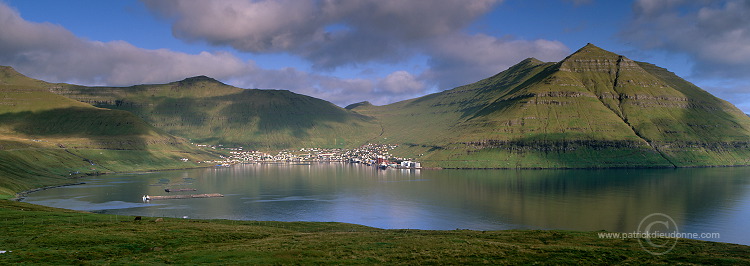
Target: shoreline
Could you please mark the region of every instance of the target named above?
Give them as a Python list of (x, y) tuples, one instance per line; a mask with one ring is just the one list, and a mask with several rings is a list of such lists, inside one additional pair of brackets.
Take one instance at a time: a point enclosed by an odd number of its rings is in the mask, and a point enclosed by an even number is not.
[(48, 186), (31, 189), (16, 193), (16, 197), (8, 199), (8, 200), (21, 202), (27, 195), (32, 193), (46, 190), (56, 188), (78, 185), (87, 184), (84, 182), (80, 182), (78, 183), (69, 183), (65, 184)]
[[(56, 185), (52, 185), (33, 188), (24, 191), (16, 192), (15, 197), (6, 199), (8, 200), (20, 202), (29, 194), (50, 189), (78, 185), (87, 184), (84, 182), (79, 182), (75, 183), (67, 183)], [(124, 172), (101, 172), (96, 175), (90, 175), (71, 178), (72, 179), (86, 178), (94, 176), (104, 176), (112, 174), (128, 174), (147, 173), (167, 171), (172, 171), (185, 170), (207, 168), (212, 166), (201, 166), (199, 167), (188, 167), (184, 168), (164, 169), (144, 170), (140, 171)]]
[[(609, 166), (572, 167), (443, 167), (437, 166), (433, 167), (409, 168), (387, 168), (389, 169), (408, 170), (412, 169), (417, 170), (595, 170), (618, 169), (680, 169), (703, 168), (722, 168), (745, 167), (750, 167), (750, 163), (745, 165), (715, 165), (693, 166)], [(303, 164), (324, 163), (359, 164), (357, 163), (351, 163), (344, 161), (263, 161), (247, 161), (249, 162), (244, 162), (229, 164), (230, 165), (257, 164)], [(171, 170), (183, 170), (181, 169), (168, 169)], [(215, 165), (207, 166), (208, 167), (215, 167)], [(190, 170), (194, 168), (186, 168)], [(195, 167), (198, 168), (205, 168), (203, 167)]]
[[(700, 166), (662, 167), (656, 166), (650, 167), (646, 166), (640, 167), (583, 167), (577, 168), (573, 167), (567, 168), (545, 168), (541, 167), (519, 168), (466, 168), (438, 167), (404, 168), (387, 168), (397, 170), (533, 170), (595, 170), (640, 169), (679, 169), (702, 168), (717, 168), (750, 167), (750, 165), (716, 165), (714, 166)], [(39, 187), (17, 192), (15, 197), (6, 200), (22, 201), (28, 194), (49, 189), (64, 187), (69, 186), (87, 184), (84, 182), (69, 183)], [(95, 176), (102, 176), (112, 174), (130, 174), (185, 170), (218, 167), (215, 165), (207, 165), (205, 166), (178, 168), (146, 170), (127, 172), (108, 172), (100, 173)], [(229, 167), (234, 165), (255, 164), (296, 164), (301, 162), (278, 161), (256, 161), (254, 162), (249, 162), (230, 164)], [(353, 164), (348, 162), (338, 161), (315, 161), (311, 162), (304, 162), (305, 164), (320, 163), (330, 163)], [(78, 178), (85, 178), (90, 176), (75, 177)]]
[[(418, 231), (439, 233), (446, 232), (470, 232), (483, 234), (489, 232), (557, 232), (588, 233), (592, 234), (599, 233), (618, 233), (609, 231), (601, 230), (586, 231), (582, 230), (554, 229), (512, 229), (490, 230), (480, 230), (459, 228), (453, 229), (429, 229), (407, 228), (381, 228), (359, 224), (331, 221), (333, 222), (309, 221), (286, 221), (264, 220), (245, 220), (223, 219), (206, 219), (194, 218), (184, 219), (172, 217), (151, 216), (143, 215), (118, 215), (125, 217), (143, 217), (140, 219), (153, 221), (158, 219), (167, 220), (185, 220), (190, 222), (201, 221), (198, 223), (213, 223), (222, 222), (245, 223), (287, 223), (312, 225), (321, 224), (328, 224), (332, 223), (345, 225), (346, 224), (386, 231)], [(115, 215), (86, 211), (82, 211), (42, 205), (9, 199), (7, 201), (18, 202), (22, 204), (27, 204), (55, 210), (81, 212), (97, 216), (102, 216)], [(704, 242), (721, 244), (736, 245), (750, 247), (750, 244), (746, 244), (708, 240), (687, 238), (676, 238), (680, 240), (699, 241)], [(78, 183), (76, 184), (70, 184), (45, 187), (47, 189), (75, 185), (86, 184), (84, 183)], [(603, 238), (601, 239), (622, 240), (618, 238)]]
[(79, 264), (264, 264), (416, 264), (445, 264), (468, 265), (481, 264), (504, 265), (549, 263), (554, 264), (715, 264), (748, 264), (750, 260), (750, 246), (738, 244), (687, 239), (677, 239), (676, 246), (659, 256), (653, 254), (655, 246), (645, 246), (641, 240), (629, 238), (617, 239), (601, 237), (608, 231), (537, 230), (532, 229), (483, 231), (458, 229), (454, 230), (382, 229), (346, 223), (324, 222), (239, 221), (220, 219), (204, 220), (161, 217), (141, 217), (73, 211), (20, 202), (0, 200), (0, 226), (11, 229), (4, 234), (5, 243), (0, 249), (0, 264), (52, 264), (56, 265)]
[[(28, 203), (24, 201), (29, 194), (36, 192), (43, 191), (48, 189), (59, 188), (70, 186), (88, 184), (85, 182), (78, 182), (76, 183), (70, 183), (55, 185), (40, 187), (31, 189), (16, 193), (16, 197), (7, 199), (7, 200)], [(129, 174), (148, 173), (170, 171), (175, 171), (197, 169), (203, 169), (217, 166), (212, 166), (182, 168), (174, 169), (166, 169), (150, 170), (127, 172), (117, 172), (105, 173), (101, 175), (114, 174)], [(584, 168), (582, 169), (486, 169), (489, 170), (602, 170), (602, 168)], [(328, 164), (332, 163), (341, 164), (346, 164), (352, 166), (356, 164), (352, 164), (343, 162), (315, 162), (313, 163)], [(296, 164), (293, 162), (265, 162), (271, 164)], [(702, 240), (712, 242), (746, 245), (748, 244), (742, 244), (729, 242)], [(446, 231), (441, 229), (414, 229), (417, 230), (440, 231)], [(532, 229), (535, 230), (543, 230), (547, 231), (552, 230), (559, 230), (557, 229)], [(660, 169), (658, 168), (634, 168), (636, 169)], [(247, 220), (242, 220), (226, 219), (233, 221), (245, 221)], [(439, 170), (432, 168), (422, 168), (429, 170)], [(465, 229), (467, 230), (478, 231), (478, 229)], [(48, 207), (44, 205), (33, 204), (40, 206)], [(212, 220), (210, 219), (197, 219), (200, 220)], [(466, 170), (471, 170), (468, 168), (462, 168)], [(396, 170), (403, 170), (401, 169), (392, 168)], [(734, 166), (737, 167), (746, 167), (744, 166)], [(474, 169), (483, 169), (481, 168), (471, 168)], [(360, 167), (366, 165), (357, 165)], [(604, 168), (608, 170), (612, 168)], [(65, 209), (69, 211), (73, 209)], [(151, 216), (143, 216), (147, 218)], [(580, 231), (583, 232), (590, 232), (588, 231)], [(634, 169), (632, 168), (626, 168), (629, 169)]]

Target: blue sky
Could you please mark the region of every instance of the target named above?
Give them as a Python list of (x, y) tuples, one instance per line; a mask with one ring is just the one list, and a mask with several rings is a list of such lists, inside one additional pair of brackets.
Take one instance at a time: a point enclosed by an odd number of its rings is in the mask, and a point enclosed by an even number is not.
[(108, 1), (86, 0), (0, 0), (0, 65), (8, 65), (29, 76), (53, 82), (65, 82), (86, 85), (125, 86), (148, 83), (164, 83), (198, 75), (206, 75), (241, 88), (285, 89), (330, 101), (341, 106), (365, 100), (378, 104), (387, 104), (470, 83), (497, 73), (528, 57), (549, 61), (558, 61), (588, 43), (639, 61), (646, 61), (668, 69), (750, 113), (750, 61), (750, 1), (738, 0), (669, 0), (606, 1), (588, 0), (557, 0), (535, 1), (513, 0), (445, 0), (423, 1), (389, 0), (309, 0), (204, 1), (196, 0), (128, 0)]

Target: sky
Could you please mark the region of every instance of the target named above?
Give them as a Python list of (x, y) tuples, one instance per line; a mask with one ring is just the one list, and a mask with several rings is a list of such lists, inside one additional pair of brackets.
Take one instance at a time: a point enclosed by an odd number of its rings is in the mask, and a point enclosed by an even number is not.
[(0, 0), (0, 65), (11, 66), (23, 74), (40, 80), (95, 86), (124, 86), (173, 82), (194, 76), (205, 75), (241, 88), (282, 89), (330, 101), (340, 106), (367, 100), (379, 106), (453, 88), (487, 78), (529, 57), (551, 62), (560, 60), (589, 43), (638, 61), (644, 61), (666, 68), (750, 114), (750, 0), (635, 0), (631, 1), (577, 0), (282, 0), (233, 0), (223, 1), (185, 0)]

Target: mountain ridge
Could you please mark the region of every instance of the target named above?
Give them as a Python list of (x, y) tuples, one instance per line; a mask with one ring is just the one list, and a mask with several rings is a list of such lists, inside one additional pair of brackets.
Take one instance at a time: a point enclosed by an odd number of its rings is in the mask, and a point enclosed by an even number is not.
[(527, 58), (497, 74), (477, 82), (416, 98), (381, 106), (360, 102), (342, 108), (323, 100), (283, 90), (243, 89), (227, 85), (207, 76), (197, 76), (165, 84), (138, 85), (129, 87), (89, 87), (60, 84), (50, 87), (54, 93), (99, 107), (132, 112), (151, 124), (172, 134), (210, 143), (241, 145), (257, 149), (271, 149), (312, 147), (353, 147), (372, 142), (402, 145), (395, 151), (423, 162), (427, 166), (466, 168), (579, 168), (602, 167), (682, 167), (750, 164), (750, 142), (750, 119), (735, 107), (665, 69), (604, 50), (592, 44), (588, 44), (559, 62), (543, 62), (534, 58)]
[(97, 107), (50, 92), (66, 84), (53, 84), (29, 78), (8, 67), (1, 67), (0, 72), (0, 199), (26, 189), (53, 184), (69, 183), (71, 178), (106, 173), (199, 167), (197, 161), (210, 160), (218, 156), (189, 144), (185, 139), (173, 136), (147, 123), (130, 112)]
[(179, 81), (162, 84), (151, 84), (126, 87), (98, 87), (64, 86), (52, 91), (58, 94), (99, 107), (131, 112), (171, 134), (182, 136), (201, 143), (247, 146), (257, 149), (272, 150), (288, 148), (296, 146), (338, 148), (359, 146), (363, 142), (374, 137), (379, 127), (372, 119), (345, 109), (323, 100), (285, 90), (242, 89), (222, 83), (206, 76), (196, 76)]
[[(421, 160), (449, 167), (508, 168), (575, 168), (598, 167), (675, 167), (721, 165), (747, 165), (750, 120), (735, 107), (665, 70), (646, 63), (640, 63), (589, 44), (559, 62), (527, 64), (532, 61), (527, 59), (496, 75), (478, 82), (418, 98), (379, 107), (357, 108), (353, 110), (379, 118), (384, 125), (399, 124), (394, 127), (386, 126), (385, 137), (398, 139), (405, 137), (410, 146), (401, 151), (414, 156), (426, 154)], [(397, 130), (410, 125), (389, 119), (388, 112), (405, 113), (415, 117), (421, 117), (415, 125), (425, 129), (412, 131), (407, 135), (426, 136), (425, 132), (449, 132), (425, 141), (400, 135)], [(450, 126), (434, 126), (434, 120)], [(611, 153), (612, 159), (603, 158), (607, 153)], [(627, 152), (613, 152), (619, 149)]]

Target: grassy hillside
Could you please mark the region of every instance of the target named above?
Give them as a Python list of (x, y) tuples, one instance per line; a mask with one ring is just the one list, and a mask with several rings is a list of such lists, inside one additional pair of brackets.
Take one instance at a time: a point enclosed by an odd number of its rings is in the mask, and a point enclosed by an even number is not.
[(353, 111), (378, 118), (384, 126), (383, 142), (403, 142), (400, 152), (417, 158), (429, 166), (454, 167), (529, 168), (628, 167), (671, 167), (721, 165), (750, 165), (750, 120), (731, 104), (717, 98), (661, 68), (633, 61), (589, 44), (559, 63), (546, 63), (533, 59), (528, 59), (494, 76), (476, 83), (415, 99), (384, 106), (361, 105), (352, 107)]
[(17, 202), (0, 200), (0, 226), (5, 229), (0, 249), (9, 252), (0, 255), (0, 264), (198, 264), (202, 263), (221, 264), (539, 264), (734, 264), (750, 264), (750, 246), (680, 239), (672, 251), (662, 256), (654, 256), (643, 250), (636, 239), (611, 239), (599, 238), (597, 232), (545, 231), (534, 230), (484, 231), (455, 230), (451, 231), (385, 230), (356, 225), (337, 223), (231, 221), (223, 220), (197, 220), (166, 218), (159, 222), (154, 218), (146, 218), (136, 223), (131, 216), (104, 215), (57, 209)]
[(156, 85), (142, 85), (124, 88), (94, 88), (75, 86), (66, 86), (54, 89), (55, 93), (100, 107), (129, 111), (137, 115), (156, 127), (173, 134), (188, 138), (195, 142), (206, 143), (239, 145), (257, 149), (269, 150), (296, 147), (355, 147), (377, 136), (381, 126), (371, 118), (360, 115), (336, 106), (329, 102), (283, 90), (242, 89), (226, 85), (208, 77), (200, 76), (186, 79), (178, 82)]
[[(86, 134), (145, 135), (157, 138), (161, 131), (187, 138), (194, 142), (236, 145), (263, 150), (306, 147), (351, 148), (370, 142), (401, 144), (394, 154), (422, 161), (424, 166), (456, 168), (580, 168), (603, 167), (673, 167), (750, 165), (750, 119), (735, 107), (665, 70), (647, 63), (637, 62), (589, 44), (558, 63), (549, 63), (530, 58), (490, 78), (442, 92), (379, 107), (365, 101), (342, 108), (322, 100), (281, 90), (247, 90), (229, 86), (207, 77), (201, 76), (166, 84), (144, 85), (122, 88), (86, 87), (62, 84), (47, 84), (48, 91), (79, 101), (54, 100), (71, 106), (51, 112), (12, 107), (16, 112), (6, 118), (13, 131), (36, 136), (73, 135), (68, 126), (77, 123), (77, 117), (56, 126), (51, 120), (60, 121), (56, 114), (72, 117), (86, 108), (82, 104), (131, 112), (153, 126), (138, 124), (135, 119), (117, 111), (101, 111), (94, 127), (75, 125), (76, 130), (84, 130)], [(15, 80), (16, 89), (38, 86), (39, 82), (14, 74), (6, 74), (8, 80)], [(108, 144), (125, 148), (143, 146), (142, 141), (122, 141)], [(127, 124), (132, 132), (118, 132), (121, 128), (109, 120)], [(88, 141), (86, 145), (101, 145), (95, 141)]]
[[(115, 172), (197, 167), (196, 161), (214, 158), (212, 154), (192, 146), (183, 139), (172, 136), (146, 123), (129, 112), (99, 108), (52, 93), (48, 89), (62, 86), (28, 78), (7, 67), (1, 67), (0, 72), (0, 198), (7, 198), (22, 190), (43, 186), (76, 182), (72, 178), (88, 175)], [(188, 158), (190, 162), (182, 162), (180, 158)]]

